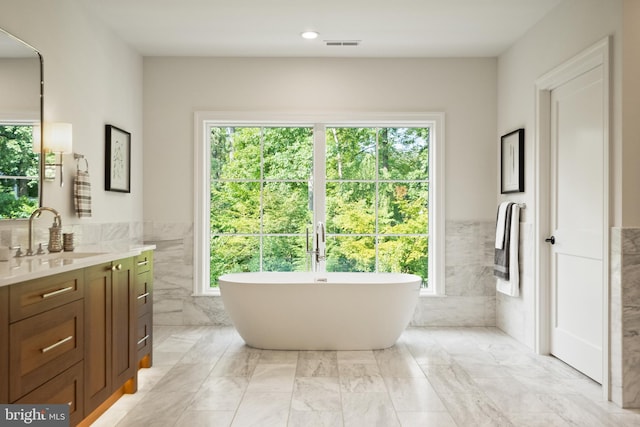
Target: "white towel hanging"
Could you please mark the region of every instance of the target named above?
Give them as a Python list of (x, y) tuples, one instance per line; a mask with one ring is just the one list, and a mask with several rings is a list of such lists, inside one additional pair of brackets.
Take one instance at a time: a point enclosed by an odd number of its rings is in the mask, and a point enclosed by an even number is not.
[(502, 293), (514, 297), (519, 296), (519, 240), (520, 206), (517, 204), (513, 204), (511, 208), (511, 218), (509, 230), (509, 245), (508, 249), (509, 265), (508, 281), (497, 277), (496, 290)]

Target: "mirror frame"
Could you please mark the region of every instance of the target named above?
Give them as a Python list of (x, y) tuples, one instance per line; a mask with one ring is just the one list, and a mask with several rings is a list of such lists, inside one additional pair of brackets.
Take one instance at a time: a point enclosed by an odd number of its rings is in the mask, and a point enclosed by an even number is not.
[[(38, 204), (41, 208), (44, 204), (44, 194), (43, 189), (45, 164), (44, 139), (44, 70), (43, 57), (38, 49), (2, 28), (0, 28), (0, 35), (3, 34), (28, 48), (32, 50), (37, 57), (39, 62), (40, 82), (39, 94), (40, 100), (39, 111), (40, 146), (38, 188)], [(24, 218), (8, 218), (5, 220), (19, 220)]]

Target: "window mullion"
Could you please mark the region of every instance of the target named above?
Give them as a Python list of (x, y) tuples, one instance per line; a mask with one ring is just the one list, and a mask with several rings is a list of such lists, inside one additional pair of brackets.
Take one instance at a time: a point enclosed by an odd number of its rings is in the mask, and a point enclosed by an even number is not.
[(264, 271), (263, 266), (263, 260), (264, 253), (263, 249), (264, 245), (264, 194), (265, 187), (264, 166), (264, 127), (260, 127), (260, 200), (259, 204), (260, 208), (259, 219), (259, 261), (260, 271)]
[(375, 171), (374, 178), (375, 182), (374, 207), (374, 234), (375, 232), (374, 243), (375, 256), (374, 267), (374, 271), (377, 272), (379, 271), (379, 245), (380, 241), (379, 228), (379, 168), (379, 137), (380, 129), (376, 129), (375, 156)]
[(313, 185), (314, 227), (318, 222), (322, 222), (326, 224), (326, 126), (323, 124), (314, 124), (314, 144)]

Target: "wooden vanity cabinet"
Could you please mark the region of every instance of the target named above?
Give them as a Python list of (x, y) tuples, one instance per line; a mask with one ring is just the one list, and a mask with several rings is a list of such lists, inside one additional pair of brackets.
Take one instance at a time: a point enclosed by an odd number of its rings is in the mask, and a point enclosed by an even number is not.
[(137, 370), (139, 365), (151, 366), (153, 253), (149, 251), (137, 256), (99, 264), (7, 286), (0, 287), (0, 403), (68, 404), (70, 408), (70, 425), (89, 425), (123, 393), (134, 393), (137, 388)]
[(9, 374), (9, 366), (8, 362), (9, 354), (7, 350), (9, 347), (9, 325), (8, 318), (9, 314), (8, 291), (8, 287), (0, 287), (0, 403), (8, 402), (9, 388), (8, 382)]
[(85, 299), (86, 344), (85, 351), (85, 413), (89, 414), (99, 406), (127, 381), (136, 376), (136, 367), (134, 333), (136, 327), (133, 270), (133, 258), (129, 258), (85, 268), (86, 287)]

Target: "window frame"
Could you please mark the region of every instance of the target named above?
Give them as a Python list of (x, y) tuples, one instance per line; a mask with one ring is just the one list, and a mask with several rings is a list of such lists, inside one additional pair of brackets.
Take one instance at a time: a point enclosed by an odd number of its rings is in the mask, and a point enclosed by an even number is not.
[[(296, 113), (228, 112), (199, 111), (194, 113), (194, 187), (193, 296), (220, 296), (219, 288), (210, 288), (209, 283), (209, 264), (210, 232), (209, 228), (210, 202), (210, 156), (211, 150), (209, 132), (210, 127), (235, 126), (239, 127), (278, 126), (312, 127), (314, 131), (314, 160), (323, 167), (314, 169), (314, 181), (319, 180), (319, 185), (325, 185), (324, 163), (325, 159), (325, 147), (317, 142), (321, 131), (328, 127), (430, 127), (429, 156), (429, 177), (428, 288), (421, 291), (420, 296), (441, 296), (445, 295), (444, 282), (444, 260), (445, 256), (444, 243), (444, 165), (445, 114), (441, 112), (409, 113), (318, 113), (300, 114)], [(324, 212), (324, 201), (314, 200), (314, 207)]]

